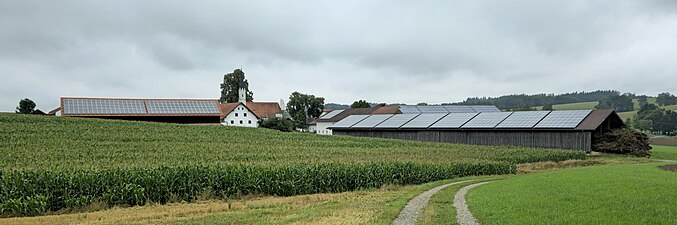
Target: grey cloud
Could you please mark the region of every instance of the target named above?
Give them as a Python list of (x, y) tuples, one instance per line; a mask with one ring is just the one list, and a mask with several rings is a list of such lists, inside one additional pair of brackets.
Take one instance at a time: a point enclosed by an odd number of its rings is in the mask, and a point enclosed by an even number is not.
[[(251, 81), (258, 99), (277, 101), (295, 90), (325, 95), (330, 102), (349, 102), (362, 98), (394, 102), (442, 102), (459, 101), (469, 96), (517, 93), (560, 92), (614, 88), (622, 91), (651, 92), (669, 91), (674, 88), (659, 80), (677, 77), (677, 70), (668, 59), (677, 57), (674, 38), (677, 34), (677, 4), (670, 0), (628, 1), (541, 1), (529, 0), (507, 1), (479, 1), (475, 0), (414, 2), (408, 1), (198, 1), (83, 1), (70, 0), (57, 2), (33, 1), (0, 1), (0, 64), (3, 71), (0, 110), (11, 110), (20, 96), (28, 96), (35, 92), (23, 91), (15, 86), (32, 85), (41, 88), (36, 97), (49, 104), (62, 95), (154, 97), (217, 97), (220, 76), (242, 66)], [(628, 82), (642, 72), (653, 75), (639, 82)], [(50, 82), (58, 85), (34, 84), (39, 81)]]

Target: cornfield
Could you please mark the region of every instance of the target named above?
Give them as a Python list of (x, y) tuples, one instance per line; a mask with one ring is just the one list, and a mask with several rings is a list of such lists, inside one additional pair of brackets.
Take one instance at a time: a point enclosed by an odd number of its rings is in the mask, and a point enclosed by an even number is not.
[(515, 173), (516, 163), (543, 161), (557, 161), (586, 158), (584, 152), (516, 147), (499, 147), (460, 145), (349, 137), (333, 137), (296, 133), (285, 133), (262, 129), (166, 124), (0, 114), (0, 213), (14, 215), (38, 215), (45, 212), (88, 205), (95, 202), (104, 202), (111, 205), (142, 205), (148, 202), (191, 201), (206, 194), (215, 198), (225, 199), (250, 194), (287, 196), (303, 194), (352, 191), (357, 189), (378, 187), (385, 184), (417, 184), (463, 176)]

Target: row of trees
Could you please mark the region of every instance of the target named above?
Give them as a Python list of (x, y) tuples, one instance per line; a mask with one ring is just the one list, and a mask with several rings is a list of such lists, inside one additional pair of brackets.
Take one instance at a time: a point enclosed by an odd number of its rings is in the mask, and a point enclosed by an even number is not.
[(677, 96), (675, 96), (667, 92), (666, 92), (658, 95), (656, 99), (656, 104), (658, 104), (660, 106), (673, 105), (677, 105)]
[(675, 131), (677, 131), (677, 112), (660, 108), (654, 104), (643, 104), (637, 114), (634, 117), (627, 120), (626, 124), (636, 129), (643, 131), (657, 134), (670, 135), (675, 135)]
[(557, 104), (563, 104), (583, 102), (598, 101), (611, 95), (617, 94), (618, 96), (619, 92), (614, 90), (597, 90), (599, 91), (587, 92), (577, 92), (554, 95), (556, 94), (542, 94), (528, 95), (524, 94), (514, 95), (507, 95), (494, 98), (492, 97), (476, 97), (468, 98), (464, 101), (459, 103), (445, 103), (448, 104), (473, 105), (494, 105), (501, 109), (511, 109), (544, 106), (544, 108), (551, 108), (552, 105)]
[[(618, 93), (614, 93), (600, 100), (597, 106), (594, 107), (597, 109), (612, 109), (618, 112), (623, 112), (634, 111), (634, 105), (633, 100), (635, 94), (627, 93), (620, 95)], [(646, 100), (646, 96), (644, 99)]]

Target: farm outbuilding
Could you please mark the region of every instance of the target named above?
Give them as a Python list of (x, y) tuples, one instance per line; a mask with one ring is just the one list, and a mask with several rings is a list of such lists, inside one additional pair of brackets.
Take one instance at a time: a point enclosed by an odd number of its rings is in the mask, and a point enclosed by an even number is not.
[(222, 118), (222, 113), (218, 105), (218, 100), (190, 99), (133, 99), (111, 98), (81, 98), (61, 97), (61, 115), (65, 117), (79, 117), (113, 119), (158, 122), (181, 123), (213, 123), (218, 124)]
[(621, 118), (612, 110), (572, 110), (568, 111), (544, 111), (508, 112), (452, 113), (405, 114), (377, 115), (355, 115), (347, 117), (330, 127), (335, 135), (343, 135), (437, 142), (484, 145), (503, 145), (537, 147), (590, 151), (597, 135), (625, 126)]

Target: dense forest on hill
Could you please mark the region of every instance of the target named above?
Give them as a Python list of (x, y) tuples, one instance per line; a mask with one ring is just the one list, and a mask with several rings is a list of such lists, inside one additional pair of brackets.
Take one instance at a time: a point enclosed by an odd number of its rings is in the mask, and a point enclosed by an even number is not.
[(511, 109), (527, 107), (545, 106), (550, 105), (597, 101), (613, 95), (617, 95), (621, 92), (614, 90), (596, 90), (598, 91), (586, 92), (576, 92), (561, 94), (546, 94), (544, 93), (531, 95), (521, 94), (506, 95), (498, 97), (472, 97), (468, 98), (462, 102), (456, 103), (450, 103), (448, 104), (469, 105), (494, 105), (501, 109)]

